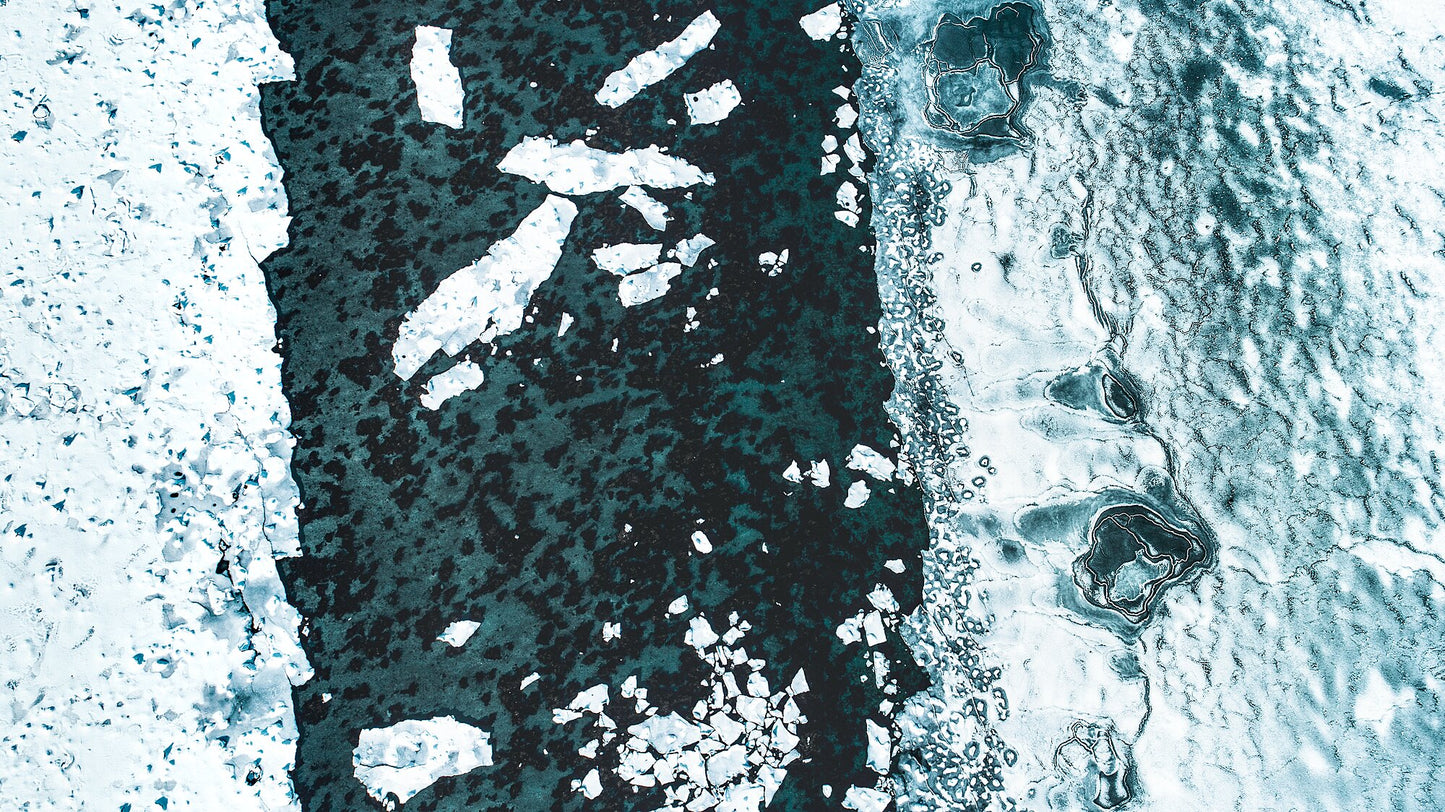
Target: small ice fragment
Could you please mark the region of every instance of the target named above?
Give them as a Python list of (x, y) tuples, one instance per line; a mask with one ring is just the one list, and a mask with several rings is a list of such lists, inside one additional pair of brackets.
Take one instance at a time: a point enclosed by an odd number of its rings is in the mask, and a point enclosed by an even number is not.
[(839, 156), (832, 154), (825, 154), (820, 161), (820, 175), (825, 176), (835, 172), (840, 162)]
[(656, 752), (663, 755), (678, 752), (699, 742), (702, 734), (698, 726), (685, 720), (674, 711), (665, 716), (656, 716), (628, 728), (628, 732), (633, 736), (645, 742)]
[(408, 720), (389, 727), (362, 730), (353, 753), (354, 775), (365, 786), (370, 796), (382, 802), (392, 794), (403, 804), (441, 778), (463, 774), (476, 768), (493, 764), (489, 733), (446, 716), (423, 720)]
[(889, 771), (890, 763), (892, 759), (892, 742), (889, 730), (870, 719), (865, 720), (868, 740), (867, 751), (867, 763), (870, 768), (881, 775), (886, 775)]
[(719, 638), (705, 618), (695, 617), (690, 622), (689, 629), (685, 636), (685, 642), (690, 646), (696, 649), (705, 649), (715, 644)]
[(568, 709), (574, 711), (584, 711), (596, 714), (601, 713), (609, 700), (609, 686), (605, 683), (600, 683), (580, 692), (574, 698), (568, 705)]
[(526, 688), (540, 679), (540, 674), (534, 671), (520, 681), (519, 690), (525, 690)]
[(840, 85), (833, 88), (831, 92), (843, 99), (848, 100), (852, 98), (852, 89), (849, 87)]
[(892, 613), (898, 613), (900, 605), (890, 589), (886, 585), (877, 584), (867, 597), (869, 603), (881, 612)]
[(839, 146), (839, 141), (835, 135), (830, 134), (825, 136), (821, 143), (821, 146), (825, 153), (831, 153), (836, 151)]
[(427, 382), (419, 398), (422, 405), (429, 410), (437, 410), (448, 400), (455, 396), (475, 389), (484, 382), (485, 376), (481, 367), (472, 361), (465, 361), (436, 375)]
[(859, 135), (855, 132), (843, 143), (843, 151), (855, 166), (860, 166), (864, 161), (866, 154), (862, 145)]
[(570, 313), (564, 312), (561, 315), (559, 327), (557, 335), (559, 338), (563, 336), (574, 322), (574, 318)]
[(855, 212), (843, 210), (835, 211), (835, 218), (849, 227), (856, 228), (859, 222), (859, 215)]
[(861, 613), (843, 621), (836, 629), (836, 634), (845, 645), (850, 645), (854, 643), (861, 642), (862, 638), (861, 630), (862, 622), (862, 618)]
[(661, 244), (646, 244), (622, 243), (598, 248), (593, 251), (591, 257), (593, 261), (600, 269), (622, 276), (650, 267), (658, 263), (662, 248)]
[(637, 186), (630, 186), (619, 195), (622, 202), (640, 213), (651, 228), (658, 231), (665, 230), (670, 219), (667, 206), (648, 195), (644, 190)]
[(849, 786), (842, 804), (844, 808), (856, 812), (884, 812), (893, 800), (892, 796), (876, 789), (853, 786)]
[(835, 123), (838, 128), (846, 130), (853, 128), (856, 123), (859, 114), (852, 104), (845, 102), (836, 109), (835, 114)]
[(791, 695), (795, 696), (809, 692), (810, 688), (803, 670), (800, 669), (795, 675), (791, 682), (788, 690)]
[(609, 642), (620, 638), (622, 634), (622, 628), (620, 623), (612, 622), (603, 622), (602, 637), (604, 642)]
[(609, 74), (595, 97), (598, 103), (614, 108), (620, 107), (644, 89), (668, 77), (694, 55), (707, 47), (720, 28), (720, 23), (711, 11), (706, 11), (690, 22), (678, 37), (635, 57), (623, 68)]
[(862, 623), (865, 641), (869, 647), (880, 645), (886, 641), (886, 634), (880, 613), (876, 611), (867, 613), (863, 618)]
[(801, 483), (804, 479), (798, 462), (795, 460), (790, 463), (788, 468), (783, 472), (782, 476), (785, 480), (796, 483)]
[(680, 241), (671, 251), (671, 255), (684, 266), (692, 268), (704, 250), (716, 244), (715, 241), (703, 234), (700, 233), (691, 238)]
[(699, 552), (704, 554), (712, 552), (713, 546), (706, 534), (701, 531), (695, 531), (691, 536), (691, 540), (693, 545)]
[(418, 26), (415, 30), (415, 38), (410, 65), (410, 72), (418, 94), (418, 104), (423, 120), (441, 124), (455, 129), (463, 127), (463, 89), (458, 70), (450, 61), (449, 53), (452, 39), (452, 30), (429, 26)]
[(523, 326), (525, 306), (541, 283), (550, 277), (560, 257), (578, 208), (565, 198), (549, 195), (508, 237), (493, 244), (482, 259), (448, 276), (403, 322), (392, 352), (395, 374), (407, 381), (440, 349), (453, 356), (474, 341), (490, 342)]
[(835, 200), (838, 206), (844, 210), (855, 214), (860, 211), (859, 194), (858, 188), (851, 181), (843, 181), (840, 185), (835, 196)]
[(896, 471), (896, 465), (890, 460), (879, 452), (866, 445), (858, 444), (853, 448), (845, 462), (846, 468), (864, 473), (878, 481), (888, 481), (892, 479)]
[(725, 79), (698, 92), (685, 94), (684, 98), (691, 125), (715, 124), (727, 118), (741, 102), (740, 93), (731, 80)]
[(528, 136), (511, 149), (497, 166), (502, 171), (545, 184), (556, 194), (583, 195), (631, 186), (645, 186), (660, 189), (685, 188), (699, 184), (712, 185), (714, 177), (680, 158), (667, 155), (655, 145), (616, 153), (594, 148), (579, 139), (562, 145), (555, 138)]
[(602, 787), (598, 770), (594, 768), (588, 772), (584, 778), (580, 783), (580, 789), (586, 798), (591, 799), (595, 799), (601, 792)]
[(619, 299), (624, 307), (631, 307), (657, 299), (666, 294), (670, 288), (670, 281), (681, 273), (683, 267), (678, 263), (661, 263), (648, 270), (627, 276), (619, 282)]
[(480, 622), (468, 620), (461, 620), (450, 623), (437, 640), (445, 643), (452, 647), (461, 647), (473, 636), (480, 626)]
[(862, 507), (868, 500), (871, 494), (866, 482), (862, 480), (857, 480), (850, 485), (845, 498), (845, 507), (851, 509), (857, 509)]
[(842, 9), (840, 3), (835, 2), (825, 6), (803, 17), (799, 21), (801, 27), (809, 37), (817, 41), (827, 41), (836, 35), (842, 24)]
[(885, 562), (884, 567), (893, 572), (901, 574), (905, 571), (905, 563), (900, 559), (890, 559)]
[(807, 475), (814, 487), (825, 488), (830, 486), (830, 467), (826, 460), (812, 461)]
[(684, 595), (677, 598), (669, 604), (667, 611), (668, 615), (674, 615), (681, 614), (687, 611), (689, 607), (689, 601), (688, 597)]

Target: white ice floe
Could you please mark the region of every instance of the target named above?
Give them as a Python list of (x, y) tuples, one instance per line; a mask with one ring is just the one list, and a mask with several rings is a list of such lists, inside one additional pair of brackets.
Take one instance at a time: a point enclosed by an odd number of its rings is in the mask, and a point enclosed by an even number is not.
[(700, 233), (691, 238), (680, 241), (669, 253), (670, 257), (674, 258), (683, 265), (687, 267), (692, 267), (706, 249), (715, 245), (715, 241), (703, 234)]
[(622, 202), (640, 213), (649, 227), (657, 231), (665, 230), (670, 219), (667, 206), (648, 195), (643, 189), (637, 186), (629, 186), (619, 196)]
[(807, 475), (810, 481), (815, 487), (825, 488), (830, 486), (831, 470), (827, 460), (811, 461)]
[(867, 763), (868, 767), (879, 774), (886, 775), (889, 771), (892, 758), (892, 741), (890, 732), (888, 728), (878, 724), (871, 719), (865, 720), (867, 737)]
[(845, 499), (845, 507), (852, 509), (861, 508), (868, 500), (871, 494), (870, 489), (864, 480), (859, 480), (850, 484)]
[(770, 276), (778, 276), (786, 267), (790, 258), (790, 252), (788, 248), (778, 252), (767, 251), (760, 254), (758, 258), (759, 267)]
[(856, 108), (853, 104), (845, 102), (836, 109), (834, 117), (836, 126), (841, 129), (847, 130), (853, 128), (857, 121), (858, 116), (858, 112)]
[(464, 392), (473, 390), (484, 382), (485, 376), (480, 366), (471, 361), (465, 361), (432, 377), (427, 383), (419, 399), (424, 408), (436, 410), (449, 399)]
[(577, 212), (576, 206), (564, 198), (549, 195), (518, 227), (512, 235), (492, 245), (485, 257), (447, 277), (404, 321), (392, 351), (395, 373), (407, 381), (440, 349), (453, 356), (473, 341), (489, 342), (522, 327), (525, 306), (539, 285), (549, 278), (561, 256), (563, 246)]
[(678, 37), (635, 57), (625, 67), (608, 74), (596, 96), (597, 103), (616, 108), (630, 100), (644, 89), (665, 79), (683, 65), (694, 55), (708, 47), (721, 26), (712, 11), (705, 11), (691, 22)]
[(671, 280), (681, 274), (682, 266), (678, 263), (661, 263), (646, 270), (626, 276), (619, 282), (619, 299), (624, 307), (630, 307), (645, 303), (659, 298), (668, 292)]
[(840, 208), (835, 213), (835, 217), (850, 227), (856, 227), (859, 221), (859, 214), (861, 210), (858, 187), (850, 181), (842, 181), (835, 195), (835, 201)]
[(787, 481), (800, 484), (803, 480), (803, 474), (798, 462), (794, 459), (781, 475)]
[(892, 796), (876, 789), (853, 786), (850, 786), (846, 793), (842, 804), (843, 808), (857, 812), (884, 812), (893, 800)]
[(824, 6), (800, 19), (799, 24), (808, 36), (816, 41), (826, 41), (836, 36), (842, 25), (842, 8), (840, 3), (836, 2)]
[(863, 444), (857, 444), (851, 451), (845, 463), (848, 469), (864, 473), (876, 480), (886, 482), (892, 479), (897, 469), (897, 465), (875, 449)]
[(693, 545), (698, 552), (704, 554), (709, 553), (713, 550), (713, 546), (707, 535), (701, 531), (695, 531), (691, 536), (691, 540)]
[(489, 733), (459, 721), (449, 715), (425, 720), (408, 720), (389, 727), (363, 730), (353, 754), (354, 774), (373, 798), (383, 802), (392, 794), (403, 804), (441, 778), (459, 775), (493, 763)]
[(590, 256), (599, 269), (622, 276), (657, 265), (661, 255), (662, 246), (658, 244), (622, 243), (600, 247), (594, 250)]
[(469, 641), (479, 628), (481, 624), (476, 621), (468, 620), (453, 621), (438, 637), (438, 641), (443, 642), (452, 647), (462, 647)]
[(561, 313), (557, 335), (559, 338), (565, 335), (568, 330), (574, 322), (574, 317), (568, 312)]
[(688, 597), (684, 595), (673, 600), (669, 605), (667, 611), (667, 615), (674, 615), (681, 614), (687, 611), (689, 607), (689, 601)]
[(540, 674), (537, 672), (532, 672), (521, 680), (519, 686), (519, 690), (524, 690), (531, 685), (540, 680)]
[(528, 136), (511, 149), (497, 166), (504, 172), (517, 175), (545, 185), (555, 193), (569, 195), (583, 195), (633, 186), (643, 186), (659, 189), (685, 188), (700, 184), (711, 185), (715, 178), (682, 159), (668, 155), (656, 145), (616, 153), (594, 148), (579, 139), (563, 145), (551, 136), (540, 137)]
[(884, 563), (885, 568), (893, 572), (900, 574), (904, 572), (906, 568), (904, 562), (900, 559), (889, 559)]
[(739, 91), (731, 80), (725, 79), (698, 92), (685, 94), (684, 99), (688, 111), (690, 123), (694, 125), (715, 124), (726, 119), (741, 102), (741, 96)]
[(418, 105), (423, 119), (457, 129), (463, 127), (463, 88), (458, 70), (450, 61), (450, 49), (453, 33), (450, 29), (427, 26), (417, 26), (410, 65), (410, 71), (418, 96)]

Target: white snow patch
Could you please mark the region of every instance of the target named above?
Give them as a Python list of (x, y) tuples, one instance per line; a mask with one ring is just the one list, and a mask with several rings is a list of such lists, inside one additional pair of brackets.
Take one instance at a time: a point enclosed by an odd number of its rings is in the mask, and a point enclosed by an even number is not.
[(708, 46), (720, 28), (720, 23), (711, 11), (706, 11), (690, 22), (678, 37), (635, 57), (624, 67), (608, 75), (595, 97), (598, 103), (615, 108), (624, 104), (646, 88), (668, 77), (694, 55)]
[(415, 38), (410, 65), (410, 72), (418, 94), (418, 104), (423, 120), (438, 123), (456, 129), (463, 127), (463, 88), (458, 70), (450, 61), (450, 49), (453, 33), (450, 29), (419, 25), (415, 30)]
[(369, 795), (380, 802), (393, 794), (403, 804), (441, 778), (460, 775), (482, 766), (493, 764), (489, 733), (446, 716), (423, 720), (408, 720), (389, 727), (363, 730), (353, 754), (354, 775), (366, 788)]

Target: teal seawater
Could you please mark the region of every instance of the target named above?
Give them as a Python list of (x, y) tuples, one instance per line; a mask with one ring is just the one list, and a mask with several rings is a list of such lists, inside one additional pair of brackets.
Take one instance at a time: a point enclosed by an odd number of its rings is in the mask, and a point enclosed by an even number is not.
[[(803, 752), (771, 810), (827, 808), (821, 785), (867, 784), (863, 718), (882, 698), (832, 631), (880, 581), (909, 609), (918, 602), (918, 556), (928, 539), (917, 491), (878, 487), (862, 510), (844, 508), (844, 487), (789, 486), (779, 475), (791, 460), (830, 459), (836, 472), (856, 442), (887, 450), (892, 434), (883, 406), (895, 385), (878, 348), (879, 297), (867, 224), (850, 230), (833, 217), (837, 177), (819, 178), (817, 158), (839, 100), (830, 90), (858, 75), (854, 57), (839, 43), (811, 42), (796, 23), (813, 5), (788, 2), (712, 6), (723, 25), (714, 48), (617, 111), (599, 107), (591, 96), (606, 74), (635, 54), (676, 35), (704, 6), (629, 2), (333, 3), (275, 1), (269, 22), (296, 61), (298, 81), (263, 88), (263, 121), (287, 175), (292, 242), (264, 265), (284, 354), (283, 384), (293, 412), (304, 556), (283, 565), (288, 594), (307, 619), (306, 648), (317, 677), (296, 691), (302, 737), (294, 780), (307, 810), (375, 808), (352, 774), (351, 755), (359, 730), (448, 713), (493, 733), (497, 765), (441, 781), (408, 803), (407, 810), (580, 809), (590, 805), (567, 787), (591, 765), (575, 752), (590, 736), (582, 726), (554, 726), (550, 714), (583, 688), (638, 673), (654, 705), (686, 711), (699, 696), (700, 663), (681, 642), (689, 615), (738, 612), (755, 626), (745, 643), (777, 679), (803, 667), (815, 690), (804, 698)], [(389, 366), (399, 321), (446, 277), (510, 232), (546, 191), (495, 169), (504, 152), (526, 135), (586, 136), (594, 146), (617, 149), (658, 144), (716, 174), (715, 187), (658, 195), (683, 223), (669, 238), (706, 232), (719, 243), (659, 301), (625, 311), (616, 300), (616, 280), (591, 266), (587, 252), (601, 244), (654, 238), (611, 194), (578, 198), (581, 212), (557, 272), (535, 295), (536, 322), (477, 352), (488, 382), (431, 413), (417, 403), (419, 384), (444, 366), (435, 359), (404, 389)], [(449, 26), (466, 93), (466, 127), (457, 131), (420, 121), (408, 66), (415, 25)], [(726, 78), (741, 88), (745, 105), (719, 127), (687, 127), (682, 95)], [(434, 641), (449, 621), (478, 619), (479, 633), (460, 650)], [(611, 788), (606, 808), (656, 808), (661, 795)], [(788, 247), (793, 262), (776, 278), (757, 270), (757, 254)], [(717, 547), (709, 556), (694, 553), (688, 535), (701, 527)], [(895, 649), (904, 696), (920, 687)], [(666, 605), (686, 593), (691, 611), (668, 619)], [(601, 626), (621, 621), (623, 638), (604, 644)], [(578, 319), (564, 338), (555, 334), (564, 310)], [(882, 568), (890, 557), (908, 562), (903, 576)], [(535, 669), (543, 679), (523, 692), (518, 682)], [(689, 305), (700, 327), (684, 332)]]

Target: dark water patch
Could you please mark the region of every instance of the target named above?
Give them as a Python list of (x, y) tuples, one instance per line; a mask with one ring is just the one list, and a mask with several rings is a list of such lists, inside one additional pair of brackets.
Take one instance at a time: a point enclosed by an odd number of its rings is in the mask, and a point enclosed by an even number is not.
[[(698, 697), (701, 663), (681, 642), (688, 615), (667, 619), (664, 607), (682, 593), (713, 618), (735, 610), (755, 626), (745, 643), (776, 682), (804, 667), (814, 690), (803, 698), (802, 755), (770, 809), (824, 808), (821, 786), (872, 782), (863, 763), (865, 712), (882, 698), (832, 632), (877, 582), (889, 584), (907, 611), (918, 599), (918, 552), (927, 542), (918, 493), (876, 485), (864, 509), (844, 509), (845, 481), (825, 490), (785, 484), (778, 475), (792, 459), (831, 459), (835, 472), (855, 442), (886, 450), (892, 433), (881, 406), (893, 387), (877, 345), (878, 296), (867, 228), (849, 229), (832, 217), (838, 176), (817, 177), (818, 148), (839, 100), (829, 91), (857, 74), (850, 54), (806, 38), (796, 24), (811, 2), (720, 6), (717, 47), (616, 111), (591, 98), (605, 75), (639, 52), (675, 35), (703, 7), (639, 3), (271, 2), (269, 22), (297, 63), (298, 81), (264, 87), (263, 120), (287, 174), (292, 244), (265, 263), (285, 356), (283, 379), (298, 442), (293, 469), (303, 491), (302, 558), (282, 564), (289, 595), (308, 620), (307, 652), (318, 676), (296, 692), (302, 736), (295, 781), (307, 810), (365, 809), (374, 806), (351, 771), (358, 730), (447, 713), (493, 733), (498, 766), (443, 780), (408, 803), (407, 810), (648, 808), (648, 802), (615, 788), (591, 804), (567, 788), (590, 764), (575, 753), (592, 733), (550, 719), (581, 688), (638, 674), (654, 704), (684, 712)], [(619, 149), (656, 143), (716, 174), (716, 187), (655, 194), (673, 209), (666, 244), (702, 231), (717, 240), (717, 266), (688, 269), (662, 300), (626, 311), (616, 300), (616, 279), (591, 267), (587, 252), (604, 243), (657, 239), (614, 195), (586, 196), (560, 266), (534, 297), (535, 321), (491, 346), (467, 348), (489, 380), (431, 413), (390, 371), (390, 350), (401, 319), (453, 271), (472, 262), (542, 200), (546, 190), (495, 170), (502, 154), (525, 135), (586, 136), (595, 147)], [(466, 93), (466, 126), (458, 132), (420, 121), (408, 67), (414, 25), (449, 26)], [(746, 104), (719, 127), (688, 128), (682, 96), (726, 77), (738, 84)], [(434, 640), (450, 621), (465, 617), (483, 625), (463, 649)], [(786, 273), (772, 279), (755, 269), (759, 252), (786, 247), (793, 254)], [(717, 549), (698, 557), (687, 539), (701, 528)], [(601, 625), (620, 621), (623, 638), (603, 644)], [(555, 335), (564, 310), (578, 319), (564, 338)], [(881, 567), (891, 557), (911, 564), (902, 577)], [(686, 307), (696, 307), (697, 330), (684, 331)], [(536, 669), (543, 680), (521, 691), (519, 681)], [(435, 358), (416, 381), (449, 365)]]

